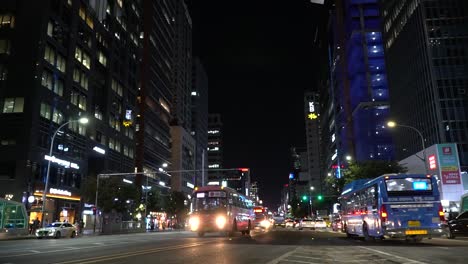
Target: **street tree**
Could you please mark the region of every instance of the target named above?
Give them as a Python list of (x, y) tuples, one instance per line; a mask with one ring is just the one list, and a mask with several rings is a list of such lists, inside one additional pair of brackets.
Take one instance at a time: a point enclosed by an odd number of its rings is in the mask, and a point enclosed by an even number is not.
[(395, 173), (403, 173), (407, 171), (407, 169), (399, 164), (395, 161), (391, 161), (371, 160), (372, 161), (354, 162), (350, 162), (347, 168), (342, 169), (342, 178), (328, 177), (326, 179), (326, 183), (333, 195), (339, 196), (342, 193), (344, 185), (358, 179), (371, 179), (375, 178), (384, 174)]
[(188, 201), (189, 203), (187, 196), (182, 192), (176, 191), (172, 191), (168, 194), (170, 195), (165, 196), (165, 210), (169, 217), (175, 217), (177, 221), (177, 225), (183, 223), (188, 212)]

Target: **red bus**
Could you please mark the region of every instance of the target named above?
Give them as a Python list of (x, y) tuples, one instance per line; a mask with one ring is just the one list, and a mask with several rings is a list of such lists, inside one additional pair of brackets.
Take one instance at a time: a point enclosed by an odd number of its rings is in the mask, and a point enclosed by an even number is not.
[(204, 186), (202, 187), (196, 187), (193, 193), (192, 197), (189, 220), (189, 224), (190, 230), (198, 233), (201, 238), (206, 232), (221, 232), (226, 233), (230, 237), (236, 232), (240, 232), (243, 234), (250, 234), (250, 230), (253, 228), (253, 224), (255, 217), (253, 210), (253, 202), (243, 195), (228, 187), (216, 186)]

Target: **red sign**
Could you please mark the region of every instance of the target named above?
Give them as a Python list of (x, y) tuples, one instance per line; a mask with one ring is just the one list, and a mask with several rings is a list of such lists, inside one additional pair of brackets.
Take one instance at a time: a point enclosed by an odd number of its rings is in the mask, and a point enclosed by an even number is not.
[(431, 155), (428, 157), (429, 163), (429, 169), (432, 170), (436, 169), (437, 168), (436, 159), (435, 155)]
[(450, 147), (443, 147), (442, 149), (443, 155), (452, 155), (452, 148)]
[(443, 184), (461, 184), (460, 175), (458, 170), (443, 170), (442, 173), (442, 180)]

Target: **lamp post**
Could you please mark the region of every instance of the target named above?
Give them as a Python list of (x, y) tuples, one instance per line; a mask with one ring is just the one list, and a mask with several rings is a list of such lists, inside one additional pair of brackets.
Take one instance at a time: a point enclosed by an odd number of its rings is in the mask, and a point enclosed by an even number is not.
[(312, 193), (315, 189), (315, 187), (314, 186), (310, 186), (309, 204), (310, 211), (309, 212), (309, 216), (312, 217), (313, 211), (312, 195)]
[[(48, 189), (49, 177), (50, 171), (51, 159), (48, 159), (48, 161), (46, 173), (46, 178), (45, 185), (42, 196), (42, 207), (41, 211), (42, 217), (42, 225), (44, 228), (45, 224), (45, 220), (44, 222), (45, 215), (44, 215), (46, 203), (46, 194)], [(52, 157), (53, 153), (53, 151), (54, 141), (55, 137), (60, 130), (61, 129), (68, 124), (74, 122), (78, 122), (82, 124), (85, 124), (89, 122), (88, 118), (83, 117), (77, 120), (70, 120), (59, 126), (52, 136), (51, 141), (49, 152), (49, 157)]]
[(426, 161), (426, 152), (425, 141), (423, 136), (421, 132), (416, 128), (412, 126), (406, 125), (397, 124), (397, 123), (393, 121), (389, 121), (388, 123), (387, 121), (387, 126), (391, 128), (399, 126), (400, 127), (408, 128), (414, 131), (419, 135), (421, 142), (423, 150), (423, 158), (421, 159), (424, 163), (424, 167), (426, 174), (430, 174), (428, 172)]

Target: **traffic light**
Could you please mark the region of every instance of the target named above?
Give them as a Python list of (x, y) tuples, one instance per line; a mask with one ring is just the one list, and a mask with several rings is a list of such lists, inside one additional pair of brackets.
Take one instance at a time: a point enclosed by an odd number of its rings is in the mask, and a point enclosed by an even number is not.
[(318, 200), (321, 200), (319, 201), (323, 200), (323, 196), (322, 195), (319, 195), (317, 196)]
[(303, 201), (307, 201), (307, 196), (305, 195), (303, 195), (302, 198)]

